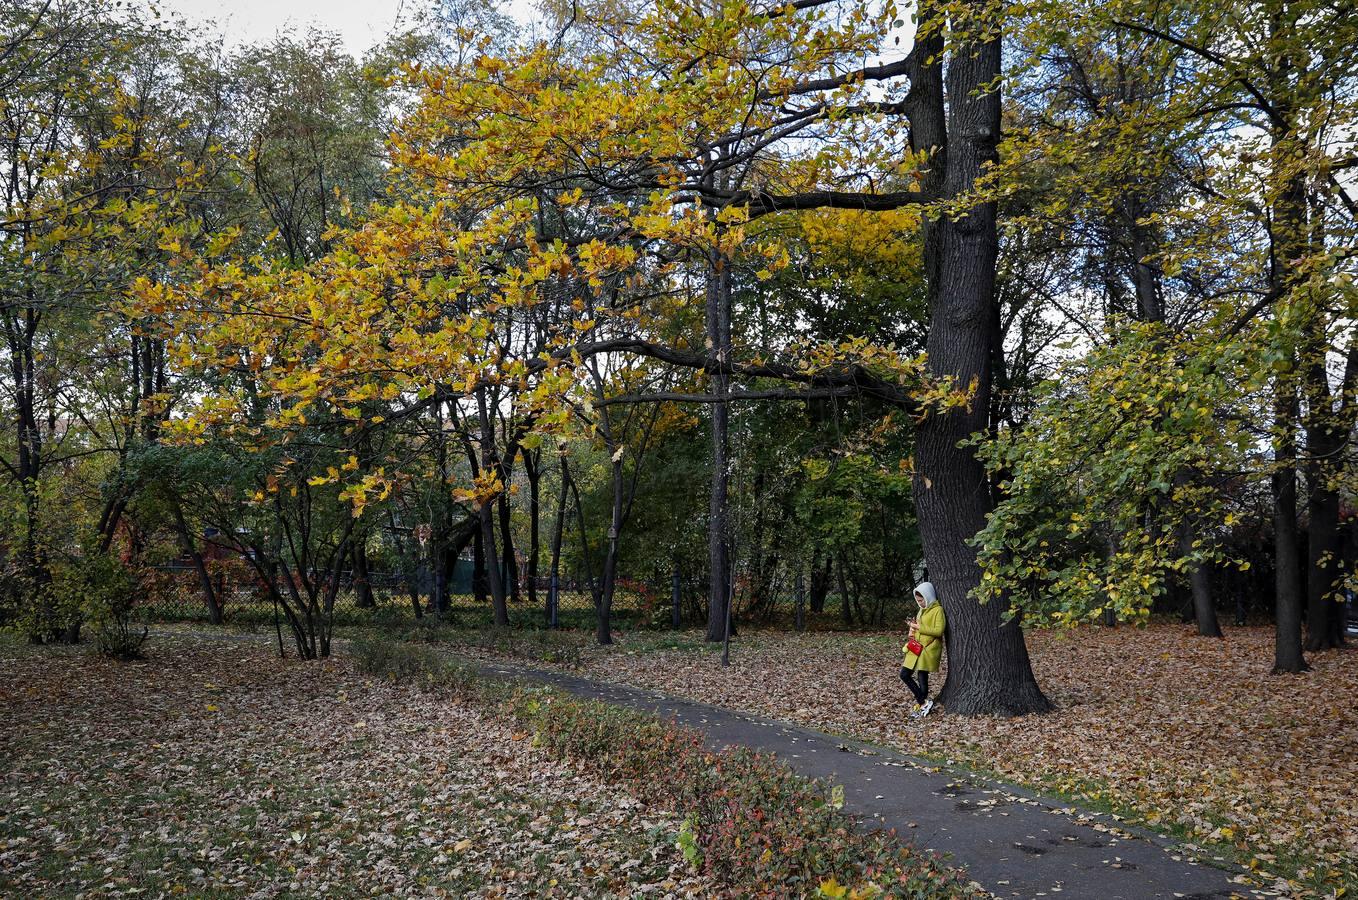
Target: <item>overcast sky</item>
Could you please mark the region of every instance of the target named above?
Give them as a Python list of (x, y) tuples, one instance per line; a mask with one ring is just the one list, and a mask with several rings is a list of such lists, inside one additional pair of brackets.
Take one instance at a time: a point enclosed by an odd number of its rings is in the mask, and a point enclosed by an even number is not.
[[(424, 0), (133, 0), (140, 3), (149, 15), (152, 8), (158, 8), (162, 15), (180, 17), (192, 24), (214, 21), (230, 45), (237, 45), (261, 42), (290, 27), (300, 31), (313, 24), (338, 34), (352, 54), (359, 56), (386, 37), (400, 21), (408, 21), (412, 13), (422, 7)], [(515, 0), (506, 5), (522, 20), (531, 14), (531, 0)]]

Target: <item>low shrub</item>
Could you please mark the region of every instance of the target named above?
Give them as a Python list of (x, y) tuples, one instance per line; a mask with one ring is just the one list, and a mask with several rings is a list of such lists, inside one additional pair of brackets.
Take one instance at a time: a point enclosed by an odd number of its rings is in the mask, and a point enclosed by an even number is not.
[(98, 651), (105, 656), (126, 660), (139, 658), (149, 632), (137, 607), (137, 600), (144, 593), (137, 576), (124, 565), (106, 553), (94, 552), (86, 556), (78, 558), (54, 570), (52, 588), (64, 603), (81, 608), (89, 623)]
[(856, 818), (843, 811), (842, 788), (800, 776), (769, 755), (741, 749), (714, 751), (704, 746), (701, 733), (637, 711), (570, 697), (546, 688), (510, 687), (491, 683), (428, 647), (373, 642), (354, 646), (355, 661), (364, 672), (416, 684), (423, 689), (446, 689), (507, 715), (534, 734), (534, 742), (601, 779), (624, 787), (639, 799), (673, 811), (685, 821), (675, 844), (687, 859), (742, 897), (792, 896), (938, 898), (976, 896), (961, 872), (943, 866), (935, 857), (901, 846), (893, 833), (860, 831)]
[(467, 629), (443, 623), (430, 616), (411, 624), (402, 622), (398, 627), (381, 626), (379, 633), (408, 643), (439, 644), (476, 648), (500, 655), (522, 659), (532, 662), (545, 662), (578, 669), (583, 665), (585, 648), (588, 639), (580, 634), (567, 631), (536, 629), (495, 628)]
[(82, 555), (73, 555), (55, 560), (44, 572), (44, 578), (39, 584), (30, 578), (12, 578), (7, 590), (16, 597), (12, 604), (17, 611), (10, 626), (34, 644), (77, 643), (83, 630), (93, 633), (97, 650), (107, 656), (123, 659), (137, 659), (149, 633), (139, 601), (145, 593), (138, 574), (105, 552), (92, 551)]
[(428, 645), (415, 644), (374, 639), (353, 641), (348, 650), (360, 671), (388, 680), (413, 684), (423, 691), (445, 691), (469, 698), (481, 698), (483, 691), (483, 683), (472, 668), (459, 663)]

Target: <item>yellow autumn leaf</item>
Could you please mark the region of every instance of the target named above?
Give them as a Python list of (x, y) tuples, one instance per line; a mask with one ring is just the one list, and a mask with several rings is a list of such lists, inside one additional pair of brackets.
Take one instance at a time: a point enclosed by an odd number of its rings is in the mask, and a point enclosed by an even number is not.
[(848, 893), (848, 889), (844, 886), (839, 884), (836, 878), (832, 877), (822, 881), (819, 886), (819, 896), (826, 898), (831, 898), (835, 900), (846, 897)]

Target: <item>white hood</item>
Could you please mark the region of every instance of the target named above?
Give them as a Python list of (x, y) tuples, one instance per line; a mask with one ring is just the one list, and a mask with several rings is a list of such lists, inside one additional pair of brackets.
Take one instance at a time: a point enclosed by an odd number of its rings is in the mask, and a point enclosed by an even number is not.
[(925, 599), (925, 609), (937, 603), (937, 596), (933, 585), (929, 582), (923, 582), (913, 590)]

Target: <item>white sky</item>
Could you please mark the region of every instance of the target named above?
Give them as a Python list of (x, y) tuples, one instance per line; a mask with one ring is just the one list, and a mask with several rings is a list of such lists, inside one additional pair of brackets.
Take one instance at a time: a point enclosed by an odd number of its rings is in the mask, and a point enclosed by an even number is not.
[(397, 21), (404, 0), (150, 0), (141, 4), (149, 12), (154, 6), (162, 15), (182, 17), (190, 25), (213, 23), (231, 46), (265, 41), (289, 27), (304, 30), (309, 24), (317, 24), (340, 35), (350, 53), (359, 55), (383, 39)]
[[(269, 41), (281, 31), (292, 29), (304, 32), (309, 25), (318, 25), (324, 30), (338, 34), (351, 54), (358, 57), (385, 38), (402, 21), (409, 22), (412, 15), (424, 7), (428, 0), (133, 0), (131, 8), (143, 10), (148, 17), (153, 9), (168, 17), (178, 17), (193, 25), (212, 23), (232, 47)], [(502, 0), (501, 8), (526, 26), (535, 18), (535, 0)], [(915, 26), (908, 22), (900, 31), (900, 44), (887, 44), (878, 62), (892, 61), (908, 51)], [(907, 11), (913, 4), (902, 1), (900, 7)]]
[[(312, 24), (339, 35), (350, 53), (359, 56), (386, 37), (400, 21), (407, 20), (424, 5), (425, 0), (134, 0), (133, 8), (141, 8), (148, 17), (155, 8), (165, 17), (176, 16), (191, 24), (214, 23), (231, 47), (267, 41), (281, 31), (291, 29), (302, 31)], [(505, 6), (523, 22), (531, 13), (532, 5), (528, 0), (511, 0)]]

